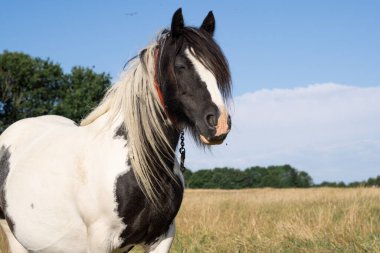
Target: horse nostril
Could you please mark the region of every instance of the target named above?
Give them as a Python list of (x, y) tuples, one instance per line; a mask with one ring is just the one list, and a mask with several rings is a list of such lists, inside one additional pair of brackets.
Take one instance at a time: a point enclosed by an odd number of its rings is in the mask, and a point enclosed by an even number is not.
[(210, 114), (206, 116), (206, 122), (208, 126), (208, 127), (213, 128), (217, 125), (217, 123), (216, 116), (212, 114)]

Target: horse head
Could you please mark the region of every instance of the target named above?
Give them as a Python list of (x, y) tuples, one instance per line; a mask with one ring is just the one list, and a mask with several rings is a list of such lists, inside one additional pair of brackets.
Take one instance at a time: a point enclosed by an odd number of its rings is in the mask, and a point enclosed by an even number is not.
[(176, 124), (189, 129), (197, 143), (202, 143), (207, 145), (220, 144), (224, 141), (231, 128), (231, 119), (228, 112), (228, 102), (231, 96), (231, 80), (230, 73), (227, 61), (218, 45), (213, 38), (215, 27), (215, 19), (213, 13), (210, 11), (199, 28), (185, 26), (181, 9), (178, 9), (173, 16), (170, 30), (164, 30), (158, 39), (157, 44), (156, 77), (160, 92), (162, 93), (162, 103), (168, 115)]

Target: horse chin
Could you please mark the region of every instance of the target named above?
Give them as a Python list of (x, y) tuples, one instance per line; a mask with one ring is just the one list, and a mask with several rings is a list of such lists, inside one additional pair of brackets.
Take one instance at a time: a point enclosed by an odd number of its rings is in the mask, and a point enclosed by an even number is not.
[(200, 137), (200, 139), (203, 144), (210, 145), (219, 145), (223, 143), (223, 140), (219, 140), (211, 141), (206, 138), (206, 137), (201, 134)]

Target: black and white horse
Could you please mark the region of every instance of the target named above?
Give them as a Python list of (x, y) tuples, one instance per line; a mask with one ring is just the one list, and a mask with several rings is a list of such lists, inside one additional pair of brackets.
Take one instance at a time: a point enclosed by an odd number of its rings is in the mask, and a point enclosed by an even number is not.
[(174, 220), (180, 207), (183, 195), (183, 179), (175, 153), (181, 131), (189, 130), (200, 145), (221, 144), (230, 130), (231, 122), (226, 105), (231, 96), (231, 80), (227, 62), (220, 48), (213, 39), (215, 20), (211, 11), (199, 28), (185, 27), (181, 8), (174, 13), (170, 30), (162, 31), (155, 42), (141, 51), (138, 57), (131, 60), (119, 81), (109, 89), (102, 102), (78, 126), (71, 120), (57, 116), (46, 116), (21, 120), (9, 127), (0, 137), (0, 219), (13, 253), (30, 252), (63, 252), (67, 253), (124, 252), (136, 245), (142, 245), (147, 252), (169, 252), (175, 232)]

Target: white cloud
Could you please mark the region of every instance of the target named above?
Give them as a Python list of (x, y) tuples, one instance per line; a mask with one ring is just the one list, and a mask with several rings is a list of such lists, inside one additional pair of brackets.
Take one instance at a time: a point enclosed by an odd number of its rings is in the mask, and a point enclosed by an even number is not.
[(307, 171), (313, 178), (316, 183), (324, 180), (349, 182), (356, 180), (361, 180), (380, 175), (380, 87), (372, 87), (366, 88), (327, 83), (291, 89), (284, 89), (262, 90), (236, 97), (232, 114), (233, 128), (225, 143), (220, 146), (212, 148), (212, 153), (200, 150), (187, 140), (187, 166), (193, 170), (223, 166), (242, 168), (258, 165), (263, 166), (283, 164), (290, 164), (298, 169)]

